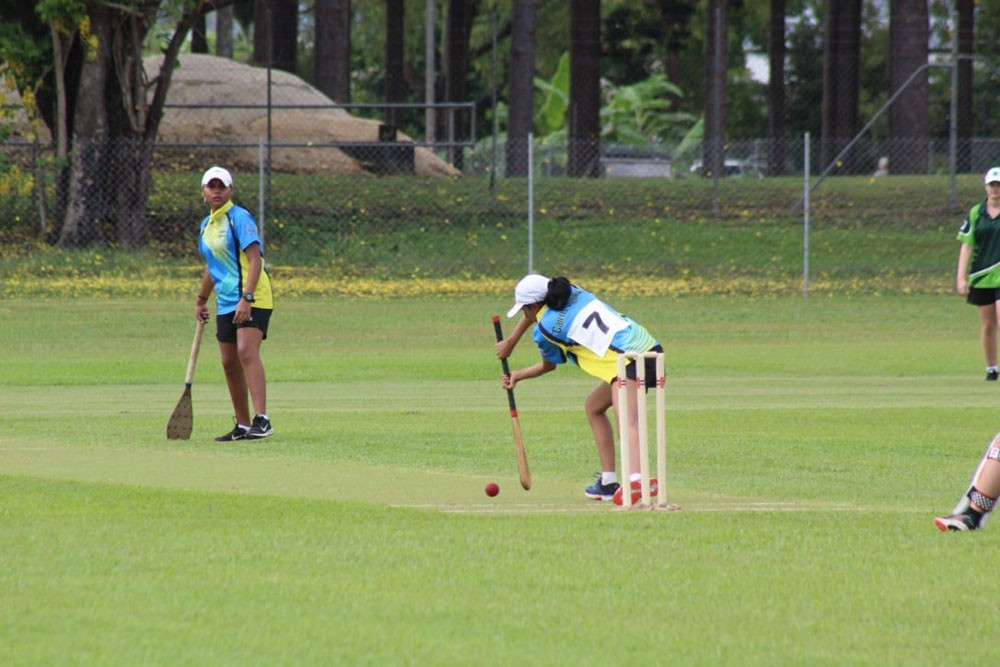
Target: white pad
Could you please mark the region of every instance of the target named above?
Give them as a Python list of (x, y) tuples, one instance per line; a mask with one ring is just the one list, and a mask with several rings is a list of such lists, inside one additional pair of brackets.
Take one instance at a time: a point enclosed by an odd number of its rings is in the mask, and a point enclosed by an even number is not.
[[(970, 504), (969, 493), (975, 488), (980, 476), (981, 472), (987, 461), (991, 459), (1000, 461), (1000, 432), (992, 438), (974, 473), (967, 489), (960, 500), (953, 509), (952, 514), (957, 514), (965, 512), (969, 507)], [(984, 526), (992, 511), (984, 513), (980, 522), (980, 528)]]

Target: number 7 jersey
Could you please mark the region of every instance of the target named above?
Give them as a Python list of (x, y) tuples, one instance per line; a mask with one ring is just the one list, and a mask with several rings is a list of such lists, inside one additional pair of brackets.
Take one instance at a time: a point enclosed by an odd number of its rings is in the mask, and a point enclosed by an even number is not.
[(556, 364), (572, 361), (588, 374), (610, 383), (617, 375), (617, 355), (622, 352), (645, 352), (659, 344), (645, 328), (621, 314), (589, 292), (573, 285), (567, 305), (563, 310), (555, 310), (543, 306), (536, 317), (537, 321), (533, 336), (543, 359)]

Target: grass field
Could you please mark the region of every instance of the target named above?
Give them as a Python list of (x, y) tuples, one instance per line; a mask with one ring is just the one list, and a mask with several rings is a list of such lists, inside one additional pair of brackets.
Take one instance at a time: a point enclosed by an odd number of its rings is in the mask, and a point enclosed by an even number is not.
[[(280, 302), (264, 352), (275, 437), (255, 443), (216, 444), (210, 439), (232, 425), (214, 341), (206, 335), (194, 384), (195, 429), (190, 441), (166, 441), (165, 423), (180, 394), (194, 324), (180, 299), (7, 299), (0, 302), (0, 597), (0, 661), (4, 664), (579, 664), (638, 661), (654, 664), (985, 664), (996, 657), (982, 624), (997, 616), (1000, 584), (985, 568), (1000, 546), (1000, 531), (941, 535), (930, 520), (955, 502), (998, 423), (993, 416), (1000, 388), (984, 384), (975, 312), (954, 296), (615, 298), (614, 304), (643, 323), (665, 343), (668, 363), (668, 498), (683, 511), (623, 513), (582, 497), (598, 463), (581, 407), (594, 382), (572, 367), (518, 387), (518, 403), (535, 484), (530, 492), (521, 491), (489, 317), (509, 305), (506, 298), (356, 300), (302, 297)], [(535, 362), (531, 345), (522, 345), (511, 360), (515, 368)], [(496, 499), (482, 493), (490, 480), (502, 487)]]

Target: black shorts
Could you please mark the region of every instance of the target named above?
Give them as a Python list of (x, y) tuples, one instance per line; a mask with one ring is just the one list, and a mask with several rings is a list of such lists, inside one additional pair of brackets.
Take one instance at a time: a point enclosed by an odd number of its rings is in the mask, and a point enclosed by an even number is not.
[(978, 306), (984, 306), (993, 304), (1000, 299), (1000, 289), (994, 288), (982, 288), (970, 287), (967, 296), (967, 303)]
[[(647, 391), (651, 388), (656, 388), (656, 359), (652, 357), (648, 357), (644, 359), (645, 373), (645, 386)], [(632, 380), (636, 380), (636, 359), (628, 360), (626, 367), (626, 378)], [(652, 352), (663, 352), (662, 346), (658, 345), (650, 350)]]
[(267, 339), (267, 331), (272, 309), (262, 309), (251, 307), (251, 318), (247, 321), (234, 326), (233, 321), (235, 311), (222, 315), (217, 315), (216, 319), (217, 325), (216, 337), (219, 342), (237, 343), (237, 329), (250, 327), (260, 329), (263, 334), (263, 339)]

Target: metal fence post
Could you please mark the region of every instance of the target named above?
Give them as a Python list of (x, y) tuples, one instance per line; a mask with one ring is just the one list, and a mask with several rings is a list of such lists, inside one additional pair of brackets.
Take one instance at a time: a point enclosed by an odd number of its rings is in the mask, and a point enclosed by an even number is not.
[(810, 189), (809, 185), (810, 171), (810, 136), (809, 132), (805, 132), (804, 137), (804, 161), (803, 184), (804, 193), (803, 200), (803, 285), (802, 289), (803, 297), (807, 297), (809, 288), (809, 214), (810, 208), (809, 199)]
[(259, 202), (258, 213), (258, 233), (263, 244), (266, 209), (265, 182), (266, 182), (265, 137), (261, 135), (258, 138), (258, 191)]
[(533, 190), (534, 186), (533, 151), (533, 135), (530, 131), (527, 136), (528, 188), (528, 272), (533, 274), (534, 259), (533, 242), (534, 222), (533, 218), (534, 200), (534, 194)]

